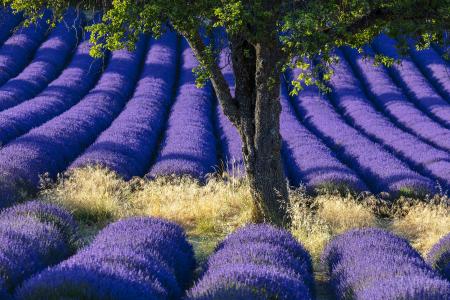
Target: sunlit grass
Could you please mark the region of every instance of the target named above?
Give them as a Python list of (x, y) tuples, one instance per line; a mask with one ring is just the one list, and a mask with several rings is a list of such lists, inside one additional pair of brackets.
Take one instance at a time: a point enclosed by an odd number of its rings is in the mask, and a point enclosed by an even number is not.
[[(80, 222), (84, 238), (83, 243), (88, 243), (98, 230), (110, 222), (129, 216), (141, 215), (159, 217), (174, 221), (184, 227), (200, 261), (204, 260), (214, 249), (215, 245), (228, 234), (251, 221), (253, 207), (247, 182), (243, 179), (223, 178), (211, 178), (202, 184), (190, 178), (169, 177), (150, 180), (137, 178), (126, 182), (113, 172), (97, 167), (88, 167), (74, 170), (40, 193), (41, 198), (60, 205), (71, 211)], [(321, 252), (329, 240), (348, 229), (376, 226), (386, 228), (409, 239), (412, 245), (424, 255), (440, 237), (450, 232), (450, 216), (447, 204), (448, 198), (426, 202), (403, 198), (398, 201), (399, 205), (388, 205), (387, 202), (370, 195), (358, 196), (348, 192), (331, 193), (330, 191), (314, 196), (307, 195), (303, 188), (290, 191), (291, 232), (310, 252), (317, 266)]]

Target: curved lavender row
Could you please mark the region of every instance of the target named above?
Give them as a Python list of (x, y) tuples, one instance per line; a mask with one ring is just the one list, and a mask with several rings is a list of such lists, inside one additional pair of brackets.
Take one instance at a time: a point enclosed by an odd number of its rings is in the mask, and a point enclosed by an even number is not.
[(177, 175), (189, 175), (200, 180), (204, 179), (207, 174), (213, 172), (213, 167), (217, 165), (216, 142), (213, 129), (212, 117), (213, 105), (213, 95), (211, 86), (208, 82), (205, 87), (200, 89), (195, 86), (195, 79), (191, 69), (199, 65), (186, 41), (183, 38), (182, 47), (182, 68), (180, 72), (179, 86), (176, 98), (169, 117), (164, 139), (157, 159), (148, 176), (152, 177), (176, 174)]
[(448, 63), (432, 48), (427, 49), (419, 51), (416, 50), (414, 43), (410, 40), (410, 50), (409, 52), (413, 60), (434, 86), (445, 99), (450, 102), (450, 67)]
[(175, 84), (177, 67), (177, 36), (173, 33), (168, 33), (156, 41), (152, 41), (143, 72), (135, 90), (134, 95), (120, 115), (116, 118), (110, 127), (102, 133), (99, 137), (69, 168), (81, 167), (90, 164), (98, 164), (108, 167), (127, 179), (136, 176), (142, 176), (148, 170), (151, 158), (158, 148), (158, 140), (163, 128), (169, 108), (172, 103), (172, 90)]
[(400, 57), (397, 51), (395, 40), (385, 35), (381, 35), (373, 41), (373, 46), (377, 52), (396, 59), (401, 59), (401, 65), (395, 64), (391, 67), (388, 70), (390, 74), (403, 89), (414, 103), (424, 111), (445, 126), (450, 127), (450, 104), (438, 94), (430, 83), (425, 79), (423, 75), (411, 59), (410, 57)]
[(280, 98), (282, 109), (280, 120), (280, 129), (283, 140), (283, 144), (282, 153), (289, 179), (292, 185), (298, 186), (303, 182), (307, 187), (316, 188), (330, 184), (334, 186), (345, 186), (357, 191), (362, 191), (367, 190), (365, 183), (361, 181), (351, 169), (341, 163), (331, 151), (315, 136), (302, 125), (297, 118), (294, 110), (290, 103), (286, 83), (282, 81)]
[(52, 32), (47, 40), (37, 50), (32, 62), (16, 77), (11, 79), (0, 88), (0, 111), (7, 109), (35, 96), (40, 92), (54, 79), (55, 79), (65, 66), (68, 59), (72, 54), (81, 32), (82, 18), (73, 10), (69, 10), (65, 15), (63, 19)]
[(249, 225), (228, 236), (217, 248), (215, 252), (208, 260), (205, 272), (202, 277), (188, 293), (187, 299), (205, 300), (210, 299), (287, 299), (291, 300), (302, 299), (312, 299), (314, 286), (311, 259), (309, 255), (299, 243), (287, 232), (268, 225)]
[(102, 65), (102, 61), (98, 59), (94, 59), (89, 55), (90, 45), (89, 41), (84, 41), (79, 46), (76, 53), (68, 66), (57, 79), (50, 83), (45, 90), (36, 97), (4, 111), (0, 112), (0, 144), (4, 145), (15, 138), (42, 124), (65, 111), (82, 99), (89, 90), (93, 87), (101, 72)]
[(22, 69), (26, 66), (37, 48), (43, 41), (49, 28), (49, 26), (46, 21), (50, 18), (50, 12), (46, 11), (43, 18), (42, 18), (35, 24), (33, 24), (28, 27), (21, 28), (6, 41), (0, 49), (0, 86), (2, 85), (10, 79), (18, 75)]
[(0, 218), (5, 215), (21, 217), (24, 216), (36, 218), (38, 221), (52, 224), (55, 227), (64, 235), (66, 241), (70, 242), (74, 241), (77, 237), (78, 226), (73, 217), (66, 211), (57, 206), (37, 200), (29, 201), (23, 204), (13, 206), (4, 210), (0, 214)]
[(441, 273), (446, 279), (450, 281), (450, 233), (437, 242), (432, 248), (428, 254), (427, 258), (427, 262), (435, 269)]
[(444, 151), (439, 150), (422, 141), (413, 135), (403, 131), (394, 125), (385, 117), (374, 109), (370, 102), (365, 95), (358, 80), (353, 74), (351, 68), (348, 64), (340, 51), (336, 50), (336, 53), (339, 58), (339, 63), (334, 66), (334, 74), (330, 82), (332, 90), (331, 97), (344, 115), (351, 119), (351, 122), (363, 132), (378, 141), (408, 162), (412, 166), (427, 175), (437, 180), (445, 189), (450, 186), (450, 154)]
[[(430, 180), (409, 169), (405, 164), (388, 152), (380, 145), (371, 141), (355, 129), (347, 124), (324, 97), (315, 86), (309, 86), (304, 88), (294, 100), (293, 103), (295, 107), (305, 124), (308, 124), (315, 134), (321, 138), (357, 173), (374, 192), (390, 192), (395, 196), (402, 192), (413, 192), (434, 191), (433, 184)], [(294, 70), (293, 78), (297, 78), (300, 71)]]
[(0, 173), (14, 181), (17, 177), (30, 184), (30, 188), (37, 187), (39, 183), (39, 175), (46, 173), (53, 177), (66, 168), (86, 147), (90, 145), (101, 132), (107, 128), (123, 108), (126, 102), (132, 93), (139, 74), (139, 67), (142, 61), (145, 48), (145, 40), (141, 39), (135, 52), (121, 51), (114, 52), (110, 63), (96, 86), (75, 106), (41, 126), (18, 138), (0, 150)]
[(0, 6), (0, 46), (10, 37), (12, 32), (17, 25), (18, 25), (21, 20), (21, 15), (19, 14), (14, 14), (10, 8), (1, 8)]
[[(432, 144), (446, 150), (450, 151), (450, 130), (436, 123), (413, 105), (395, 84), (389, 76), (384, 68), (380, 66), (374, 66), (373, 58), (369, 57), (365, 59), (360, 55), (356, 49), (344, 48), (344, 52), (350, 63), (356, 71), (356, 73), (363, 83), (372, 100), (388, 115), (403, 127)], [(373, 54), (373, 50), (368, 45), (365, 49), (366, 53)]]
[(46, 270), (27, 281), (16, 293), (16, 299), (59, 299), (63, 298), (84, 299), (178, 299), (183, 295), (183, 290), (189, 283), (195, 264), (192, 247), (187, 243), (185, 233), (179, 226), (169, 222), (152, 218), (131, 218), (114, 223), (102, 230), (95, 239), (92, 244), (69, 259), (54, 267)]
[(331, 286), (335, 295), (339, 299), (430, 299), (448, 299), (450, 295), (450, 283), (444, 280), (424, 262), (420, 255), (409, 245), (407, 241), (381, 229), (368, 228), (351, 230), (333, 239), (327, 246), (322, 257), (324, 264), (328, 266)]
[[(245, 175), (245, 170), (242, 152), (242, 140), (236, 128), (225, 115), (220, 104), (218, 103), (216, 110), (219, 137), (221, 142), (221, 152), (223, 156), (223, 160), (225, 169), (228, 173), (235, 177), (240, 177)], [(232, 95), (234, 95), (235, 83), (234, 75), (229, 57), (228, 49), (222, 51), (220, 57), (220, 65), (224, 76), (230, 88)]]
[[(3, 287), (11, 293), (24, 280), (36, 273), (67, 258), (74, 250), (71, 244), (73, 236), (65, 234), (70, 232), (73, 233), (77, 230), (75, 222), (67, 212), (55, 206), (38, 202), (33, 202), (30, 204), (19, 205), (3, 212), (0, 215), (0, 264), (1, 268), (0, 281), (4, 282)], [(64, 226), (57, 225), (52, 219), (57, 219), (60, 225), (64, 223)], [(41, 217), (44, 211), (46, 215), (45, 218)]]

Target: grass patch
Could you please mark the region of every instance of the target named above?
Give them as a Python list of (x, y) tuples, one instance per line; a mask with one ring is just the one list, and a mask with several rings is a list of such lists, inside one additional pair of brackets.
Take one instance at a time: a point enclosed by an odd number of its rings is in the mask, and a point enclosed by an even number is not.
[[(202, 184), (190, 178), (169, 177), (150, 180), (137, 178), (126, 182), (113, 172), (97, 167), (87, 167), (72, 171), (40, 192), (40, 197), (45, 200), (62, 206), (71, 211), (80, 222), (83, 239), (81, 244), (89, 243), (96, 232), (110, 222), (129, 216), (154, 216), (174, 221), (184, 227), (191, 242), (194, 246), (199, 263), (203, 262), (213, 250), (216, 244), (235, 229), (250, 222), (253, 208), (248, 185), (245, 180), (211, 178)], [(450, 232), (450, 216), (448, 208), (448, 198), (438, 197), (427, 201), (402, 198), (393, 203), (368, 195), (359, 195), (327, 192), (316, 196), (310, 196), (302, 189), (290, 190), (290, 212), (292, 219), (291, 232), (310, 252), (319, 271), (324, 268), (318, 263), (320, 255), (327, 242), (336, 235), (350, 229), (376, 226), (386, 228), (407, 238), (416, 249), (425, 254), (438, 239)]]
[(401, 207), (394, 217), (391, 226), (392, 231), (406, 238), (411, 242), (412, 246), (424, 255), (426, 255), (433, 245), (444, 236), (450, 232), (450, 212), (448, 204), (448, 197), (436, 196), (436, 197), (426, 202), (400, 200), (399, 203), (403, 202)]
[(346, 196), (342, 196), (330, 194), (325, 194), (314, 197), (310, 197), (300, 190), (291, 192), (290, 199), (291, 205), (290, 212), (292, 217), (291, 232), (308, 250), (317, 264), (321, 254), (325, 246), (332, 237), (353, 228), (359, 228), (375, 226), (379, 224), (376, 216), (372, 209), (362, 201), (350, 194)]

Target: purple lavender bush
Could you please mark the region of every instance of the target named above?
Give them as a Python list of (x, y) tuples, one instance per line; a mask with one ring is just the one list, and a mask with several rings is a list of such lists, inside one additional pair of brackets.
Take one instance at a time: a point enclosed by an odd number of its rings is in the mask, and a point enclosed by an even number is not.
[[(26, 134), (19, 137), (0, 150), (0, 173), (12, 180), (19, 178), (29, 183), (30, 187), (38, 188), (41, 174), (47, 173), (52, 177), (65, 170), (70, 163), (88, 146), (93, 143), (99, 134), (109, 126), (114, 119), (122, 110), (132, 93), (139, 74), (139, 67), (142, 61), (146, 44), (144, 38), (137, 45), (137, 49), (133, 52), (122, 50), (113, 53), (109, 65), (96, 86), (75, 106), (41, 126), (33, 129)], [(67, 99), (57, 97), (63, 102)], [(33, 119), (30, 115), (28, 119)]]
[(216, 137), (215, 139), (212, 116), (214, 97), (211, 85), (208, 83), (202, 88), (196, 88), (195, 79), (192, 69), (198, 66), (198, 62), (195, 57), (186, 40), (182, 40), (182, 67), (180, 71), (179, 87), (177, 91), (175, 102), (171, 110), (161, 148), (161, 150), (155, 162), (148, 175), (150, 177), (173, 175), (188, 175), (199, 180), (203, 180), (208, 174), (213, 172), (217, 162)]
[(340, 162), (332, 151), (323, 144), (320, 140), (301, 124), (290, 102), (288, 93), (286, 83), (282, 81), (280, 102), (281, 101), (282, 110), (280, 118), (280, 130), (283, 141), (282, 153), (286, 171), (288, 177), (291, 185), (296, 186), (304, 183), (308, 189), (316, 189), (328, 186), (335, 188), (344, 187), (354, 191), (364, 191), (368, 189), (363, 181), (349, 168)]
[(446, 279), (450, 281), (450, 233), (445, 236), (437, 243), (434, 245), (428, 254), (427, 258), (427, 262), (435, 269), (443, 275)]
[(32, 275), (40, 271), (65, 259), (72, 254), (74, 249), (72, 243), (76, 229), (76, 224), (70, 215), (65, 211), (55, 206), (38, 202), (32, 202), (16, 206), (1, 212), (0, 217), (0, 281), (3, 281), (3, 288), (9, 292), (13, 292), (15, 288)]
[(71, 214), (57, 206), (40, 201), (34, 200), (5, 209), (0, 214), (0, 218), (3, 216), (16, 216), (18, 217), (27, 216), (35, 218), (39, 221), (52, 224), (54, 226), (62, 233), (67, 241), (74, 242), (78, 238), (77, 234), (78, 228), (77, 224)]
[(21, 14), (14, 14), (10, 8), (9, 7), (7, 8), (3, 7), (0, 11), (0, 46), (9, 38), (12, 33), (12, 32), (17, 25), (18, 25), (21, 20)]
[(406, 240), (384, 230), (375, 228), (351, 230), (335, 238), (327, 245), (322, 257), (323, 262), (328, 268), (332, 290), (337, 299), (387, 299), (429, 299), (450, 299), (450, 282), (443, 279), (433, 270), (409, 244)]
[(98, 164), (113, 170), (128, 180), (134, 176), (143, 176), (148, 169), (158, 147), (160, 137), (164, 128), (169, 109), (173, 101), (172, 96), (176, 78), (177, 64), (177, 37), (175, 33), (167, 33), (159, 39), (149, 41), (149, 48), (143, 72), (132, 97), (124, 109), (107, 130), (105, 130), (89, 148), (71, 164), (70, 168), (80, 167), (91, 164)]
[(417, 65), (426, 76), (431, 83), (442, 96), (442, 97), (448, 101), (450, 101), (450, 66), (448, 62), (441, 57), (441, 55), (432, 48), (427, 49), (419, 51), (416, 50), (414, 41), (410, 41), (410, 54), (412, 58)]
[[(412, 170), (403, 162), (381, 145), (369, 139), (365, 135), (348, 124), (329, 102), (326, 95), (322, 94), (316, 86), (307, 86), (292, 101), (293, 105), (304, 124), (333, 150), (341, 160), (353, 169), (374, 193), (387, 192), (394, 196), (404, 193), (408, 194), (413, 193), (421, 194), (434, 191), (434, 183), (426, 177), (420, 175)], [(291, 78), (298, 78), (300, 70), (294, 70)]]
[(84, 19), (82, 15), (80, 15), (73, 9), (69, 9), (65, 14), (62, 20), (51, 33), (48, 38), (37, 50), (32, 61), (19, 75), (11, 79), (0, 88), (0, 111), (7, 109), (35, 96), (45, 88), (51, 81), (57, 77), (66, 65), (67, 61), (73, 54), (73, 50), (76, 46), (79, 40)]
[(0, 86), (10, 79), (16, 76), (27, 65), (34, 54), (35, 51), (43, 41), (45, 39), (49, 26), (47, 22), (51, 16), (50, 11), (45, 11), (44, 16), (37, 21), (38, 22), (27, 27), (23, 27), (17, 30), (0, 48)]
[(103, 229), (89, 246), (67, 260), (36, 275), (27, 281), (23, 285), (16, 293), (16, 299), (115, 299), (180, 299), (184, 290), (190, 283), (195, 263), (193, 251), (181, 227), (173, 223), (155, 218), (129, 218), (112, 224)]
[(354, 69), (356, 74), (363, 83), (370, 98), (374, 103), (400, 127), (419, 137), (438, 148), (448, 151), (450, 150), (450, 129), (446, 128), (433, 120), (425, 114), (412, 103), (409, 100), (405, 94), (395, 83), (388, 73), (385, 67), (381, 66), (374, 66), (374, 51), (370, 46), (366, 46), (364, 50), (369, 56), (365, 58), (356, 51), (358, 50), (347, 47), (343, 48), (344, 53)]
[(224, 299), (288, 299), (292, 300), (299, 299), (312, 299), (314, 284), (311, 259), (309, 255), (301, 245), (287, 232), (268, 225), (250, 225), (236, 231), (219, 244), (215, 252), (209, 259), (205, 267), (204, 274), (192, 289), (188, 291), (186, 298), (191, 300)]
[[(102, 70), (102, 61), (99, 59), (94, 59), (89, 55), (90, 45), (89, 41), (85, 40), (78, 47), (71, 61), (58, 78), (49, 84), (39, 95), (22, 103), (1, 112), (0, 113), (0, 144), (3, 146), (10, 141), (27, 132), (31, 129), (39, 126), (52, 118), (57, 116), (67, 110), (82, 99), (96, 83)], [(5, 100), (5, 103), (13, 103), (8, 100), (9, 95), (0, 93), (0, 99)]]
[(401, 59), (401, 64), (395, 64), (388, 68), (389, 73), (393, 77), (397, 84), (401, 86), (408, 96), (416, 105), (430, 116), (448, 128), (450, 127), (450, 104), (437, 92), (433, 86), (427, 79), (409, 56), (400, 56), (397, 50), (395, 40), (385, 35), (381, 35), (373, 41), (372, 45), (377, 52), (395, 59)]
[(370, 137), (379, 142), (392, 151), (397, 156), (403, 159), (411, 168), (424, 175), (433, 179), (437, 182), (446, 190), (450, 185), (450, 154), (445, 151), (437, 149), (422, 140), (414, 135), (400, 129), (381, 113), (377, 111), (365, 94), (363, 88), (343, 56), (341, 51), (336, 50), (336, 54), (339, 58), (339, 62), (333, 66), (334, 73), (329, 83), (332, 89), (331, 98), (344, 117), (348, 119), (351, 124)]

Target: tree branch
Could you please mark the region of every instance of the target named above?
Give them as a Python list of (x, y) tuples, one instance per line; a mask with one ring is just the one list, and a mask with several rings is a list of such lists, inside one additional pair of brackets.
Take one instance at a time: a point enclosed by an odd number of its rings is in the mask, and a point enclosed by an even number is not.
[(233, 124), (237, 125), (239, 120), (240, 111), (238, 105), (234, 100), (227, 82), (217, 63), (208, 63), (209, 58), (205, 57), (205, 53), (206, 47), (199, 33), (197, 32), (193, 34), (182, 33), (187, 39), (194, 53), (198, 60), (202, 62), (208, 69), (211, 75), (211, 81), (215, 91), (218, 99), (223, 109), (224, 114), (228, 117)]

